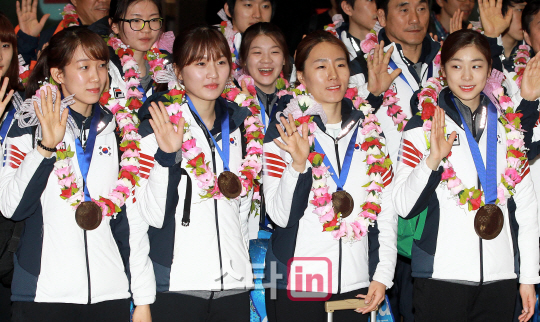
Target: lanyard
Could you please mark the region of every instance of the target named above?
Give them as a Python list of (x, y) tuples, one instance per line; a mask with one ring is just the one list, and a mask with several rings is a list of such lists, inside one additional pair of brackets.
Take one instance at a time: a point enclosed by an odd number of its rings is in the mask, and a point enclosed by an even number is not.
[(13, 119), (16, 109), (14, 108), (12, 108), (7, 114), (0, 128), (0, 145), (3, 143), (7, 135), (8, 130)]
[(459, 114), (466, 134), (467, 140), (475, 165), (478, 175), (486, 197), (485, 204), (494, 204), (497, 198), (497, 115), (496, 107), (490, 102), (487, 108), (487, 137), (486, 166), (484, 166), (483, 159), (478, 144), (469, 129), (459, 108), (456, 104), (453, 95), (451, 95), (451, 99)]
[[(433, 73), (433, 64), (429, 63), (431, 64), (428, 64), (428, 72), (427, 79), (431, 78)], [(399, 74), (399, 77), (406, 82), (406, 83), (413, 91), (414, 93), (414, 90), (408, 81), (403, 73), (403, 72)], [(390, 60), (388, 64), (388, 66), (395, 70), (398, 68), (394, 61)]]
[(145, 102), (147, 98), (146, 93), (143, 87), (142, 88), (142, 84), (139, 84), (137, 88), (138, 88), (138, 90), (142, 93), (142, 97), (141, 100), (143, 104)]
[[(75, 139), (75, 143), (76, 149), (77, 159), (83, 180), (84, 184), (84, 197), (85, 201), (91, 201), (91, 200), (87, 186), (87, 177), (92, 157), (97, 134), (97, 129), (100, 117), (100, 108), (98, 104), (95, 104), (89, 132), (85, 150), (83, 150), (82, 143), (79, 137)], [(71, 112), (71, 108), (69, 111)]]
[(316, 138), (314, 141), (315, 145), (315, 151), (324, 155), (323, 163), (330, 168), (330, 173), (333, 180), (337, 186), (337, 191), (342, 191), (347, 179), (351, 163), (358, 130), (358, 126), (354, 132), (348, 145), (343, 163), (342, 170), (338, 177), (337, 173), (334, 169), (326, 154)]
[(260, 113), (261, 113), (262, 120), (264, 125), (263, 130), (263, 134), (267, 133), (266, 132), (267, 125), (266, 118), (266, 110), (264, 105), (257, 95), (257, 99), (259, 103), (259, 105), (261, 109)]
[(186, 94), (186, 96), (190, 110), (197, 115), (198, 118), (200, 119), (213, 142), (215, 147), (223, 162), (224, 171), (230, 171), (229, 166), (230, 153), (229, 152), (230, 147), (229, 138), (229, 115), (227, 110), (224, 111), (224, 115), (221, 122), (222, 146), (223, 150), (218, 146), (217, 142), (202, 120), (199, 114), (195, 108), (190, 98)]

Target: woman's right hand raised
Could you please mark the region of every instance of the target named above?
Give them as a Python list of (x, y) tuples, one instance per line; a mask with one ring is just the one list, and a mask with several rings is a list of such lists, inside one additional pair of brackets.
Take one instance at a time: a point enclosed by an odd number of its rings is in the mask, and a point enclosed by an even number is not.
[(154, 133), (159, 147), (163, 152), (168, 153), (178, 152), (180, 150), (183, 143), (183, 130), (185, 121), (183, 117), (178, 120), (177, 129), (176, 132), (171, 121), (166, 108), (162, 102), (158, 102), (158, 104), (152, 102), (149, 110), (152, 117), (149, 121)]
[(444, 133), (445, 123), (445, 112), (440, 107), (436, 107), (433, 119), (432, 119), (430, 139), (430, 153), (426, 160), (426, 163), (431, 170), (436, 172), (442, 159), (448, 155), (452, 149), (453, 143), (457, 135), (457, 134), (454, 130), (451, 134), (447, 140)]
[(21, 31), (33, 37), (38, 37), (44, 27), (45, 24), (50, 15), (51, 14), (44, 14), (40, 21), (37, 20), (37, 12), (38, 0), (23, 0), (16, 2), (16, 11), (18, 19), (19, 25)]
[[(14, 93), (14, 92), (13, 88), (6, 96), (5, 93), (6, 94), (7, 87), (9, 83), (9, 79), (8, 77), (4, 77), (4, 81), (0, 90), (0, 115), (2, 115), (5, 109), (9, 103)], [(4, 94), (5, 96), (5, 98), (4, 98)], [(2, 100), (3, 97), (4, 99)]]
[[(41, 112), (37, 103), (34, 101), (34, 108), (42, 129), (42, 145), (49, 148), (55, 148), (63, 139), (65, 134), (69, 110), (67, 107), (61, 114), (60, 111), (61, 103), (60, 94), (60, 90), (59, 88), (56, 94), (56, 100), (53, 105), (52, 98), (52, 92), (51, 87), (47, 86), (46, 91), (40, 89), (41, 107)], [(50, 157), (52, 153), (43, 149), (38, 146), (38, 151), (46, 158)]]
[(305, 123), (301, 125), (302, 136), (298, 133), (293, 116), (290, 113), (288, 119), (282, 116), (281, 117), (282, 124), (285, 126), (286, 134), (281, 127), (280, 124), (275, 124), (280, 134), (282, 142), (277, 138), (273, 140), (281, 149), (289, 153), (293, 160), (292, 167), (298, 172), (303, 172), (305, 169), (306, 161), (310, 152), (310, 146), (308, 136), (308, 127)]

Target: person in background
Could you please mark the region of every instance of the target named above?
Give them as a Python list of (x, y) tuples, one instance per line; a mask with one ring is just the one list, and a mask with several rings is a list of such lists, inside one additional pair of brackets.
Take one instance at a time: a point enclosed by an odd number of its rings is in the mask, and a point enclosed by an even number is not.
[(451, 21), (455, 14), (459, 9), (462, 14), (461, 18), (462, 22), (463, 28), (467, 28), (469, 24), (468, 19), (475, 5), (475, 0), (437, 0), (432, 3), (429, 32), (438, 38), (438, 40), (445, 40), (448, 35), (451, 31)]

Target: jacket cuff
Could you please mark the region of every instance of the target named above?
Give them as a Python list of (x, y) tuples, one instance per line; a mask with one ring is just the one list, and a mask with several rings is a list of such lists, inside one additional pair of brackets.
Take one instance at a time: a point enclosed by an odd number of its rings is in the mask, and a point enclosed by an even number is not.
[(297, 178), (301, 175), (299, 174), (305, 174), (311, 166), (311, 162), (310, 164), (308, 160), (306, 160), (306, 164), (305, 168), (303, 172), (299, 172), (294, 169), (292, 165), (292, 161), (287, 167), (287, 171), (291, 174), (293, 178)]
[(21, 30), (20, 29), (17, 33), (17, 37), (19, 41), (23, 41), (26, 45), (32, 45), (37, 46), (39, 38), (38, 37), (34, 37), (25, 33)]
[(156, 299), (156, 296), (155, 295), (151, 296), (133, 297), (134, 305), (136, 306), (145, 305), (149, 305), (154, 303)]
[(182, 157), (182, 151), (180, 150), (176, 152), (168, 153), (164, 152), (159, 147), (154, 156), (155, 160), (163, 167), (171, 167), (179, 163)]

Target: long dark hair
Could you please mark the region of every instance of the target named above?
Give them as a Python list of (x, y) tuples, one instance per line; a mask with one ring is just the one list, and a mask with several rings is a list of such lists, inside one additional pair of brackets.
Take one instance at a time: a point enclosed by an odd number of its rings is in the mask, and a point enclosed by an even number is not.
[(4, 14), (0, 12), (0, 41), (10, 43), (12, 48), (13, 53), (11, 61), (9, 66), (4, 77), (3, 77), (0, 77), (0, 87), (3, 82), (5, 77), (8, 77), (9, 79), (8, 87), (6, 92), (8, 92), (12, 89), (18, 91), (23, 90), (23, 88), (19, 81), (19, 66), (18, 61), (17, 38), (13, 26), (9, 20)]
[[(212, 26), (197, 24), (189, 27), (180, 32), (176, 37), (173, 46), (173, 61), (176, 71), (181, 71), (184, 67), (202, 59), (206, 55), (208, 59), (212, 59), (217, 60), (223, 55), (232, 69), (232, 58), (230, 49), (226, 39), (220, 31)], [(166, 91), (168, 84), (158, 84), (156, 91)]]
[(64, 29), (56, 34), (50, 39), (49, 44), (42, 52), (29, 78), (26, 90), (26, 97), (31, 97), (39, 88), (42, 82), (47, 81), (51, 78), (50, 69), (55, 68), (62, 70), (70, 63), (76, 50), (80, 46), (88, 57), (93, 60), (98, 60), (109, 61), (109, 53), (107, 45), (99, 35), (91, 31), (87, 27), (81, 26), (76, 26)]
[(461, 49), (465, 47), (474, 45), (482, 54), (486, 59), (488, 63), (488, 70), (491, 70), (492, 65), (491, 52), (488, 40), (485, 36), (475, 31), (468, 29), (461, 29), (461, 30), (451, 33), (444, 42), (441, 51), (441, 66), (444, 67), (447, 62)]
[(285, 63), (282, 70), (286, 79), (289, 79), (292, 69), (292, 64), (285, 37), (279, 27), (271, 23), (265, 22), (261, 22), (253, 25), (246, 29), (246, 30), (242, 36), (242, 39), (239, 54), (239, 66), (247, 72), (246, 67), (249, 51), (251, 44), (258, 36), (263, 35), (270, 37), (280, 48), (284, 55)]

